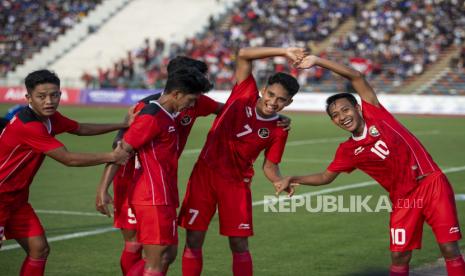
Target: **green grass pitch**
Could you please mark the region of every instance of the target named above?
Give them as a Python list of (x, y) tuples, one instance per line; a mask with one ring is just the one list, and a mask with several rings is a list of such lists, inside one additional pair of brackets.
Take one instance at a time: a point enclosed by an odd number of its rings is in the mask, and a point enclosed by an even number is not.
[[(388, 212), (374, 213), (311, 213), (302, 208), (293, 213), (265, 213), (263, 205), (254, 207), (254, 224), (255, 236), (250, 239), (250, 247), (254, 262), (255, 275), (386, 275), (390, 263), (389, 244)], [(35, 209), (63, 211), (94, 212), (95, 192), (103, 167), (79, 168), (68, 168), (47, 158), (32, 184), (30, 201)], [(119, 257), (123, 242), (119, 232), (113, 232), (53, 242), (46, 270), (46, 275), (120, 275)], [(347, 134), (335, 127), (324, 114), (287, 114), (293, 119), (291, 133), (281, 167), (283, 174), (298, 174), (323, 170), (331, 159), (338, 144)], [(465, 166), (465, 121), (462, 117), (397, 116), (420, 139), (443, 169)], [(112, 220), (102, 216), (87, 216), (38, 213), (49, 238), (110, 227)], [(231, 256), (226, 238), (218, 234), (218, 221), (215, 217), (211, 224), (204, 249), (204, 275), (231, 275)], [(181, 200), (184, 195), (185, 186), (198, 153), (191, 150), (201, 148), (213, 118), (200, 118), (193, 130), (179, 165), (179, 183)], [(119, 122), (125, 113), (125, 108), (60, 107), (62, 113), (81, 122)], [(94, 137), (79, 137), (65, 134), (57, 137), (72, 151), (108, 151), (114, 134)], [(412, 268), (436, 260), (440, 255), (430, 228), (425, 225), (422, 250), (414, 252)], [(25, 254), (22, 249), (0, 250), (0, 275), (17, 275)], [(368, 181), (369, 177), (359, 172), (341, 175), (332, 185), (320, 187), (298, 187), (297, 194)], [(256, 162), (256, 175), (253, 181), (253, 201), (262, 201), (265, 195), (273, 195), (272, 185), (265, 179), (260, 168), (262, 157)], [(368, 187), (352, 189), (332, 193), (332, 195), (371, 195), (375, 198), (386, 193), (378, 184)], [(465, 169), (447, 174), (457, 193), (465, 194)], [(170, 275), (181, 275), (181, 254), (184, 243), (184, 230), (179, 228), (180, 238), (178, 257), (170, 269)], [(457, 201), (460, 221), (465, 222), (465, 201)], [(0, 105), (0, 114), (6, 113), (7, 105)], [(15, 241), (6, 241), (3, 246), (14, 245)]]

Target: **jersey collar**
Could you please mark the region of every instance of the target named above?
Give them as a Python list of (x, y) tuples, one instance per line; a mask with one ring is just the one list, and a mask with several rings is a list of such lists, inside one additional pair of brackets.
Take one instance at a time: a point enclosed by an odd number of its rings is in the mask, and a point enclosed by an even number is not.
[(262, 121), (271, 121), (275, 120), (279, 118), (279, 114), (277, 114), (274, 116), (269, 118), (265, 118), (261, 117), (257, 111), (257, 106), (256, 104), (255, 109), (256, 119)]
[(352, 139), (356, 141), (360, 141), (366, 138), (367, 134), (367, 125), (365, 121), (364, 129), (363, 132), (361, 136), (359, 136), (355, 137), (352, 133)]
[(158, 101), (154, 100), (155, 101), (150, 101), (150, 103), (154, 103), (158, 105), (173, 121), (175, 119), (175, 115), (173, 114), (172, 114), (165, 109)]

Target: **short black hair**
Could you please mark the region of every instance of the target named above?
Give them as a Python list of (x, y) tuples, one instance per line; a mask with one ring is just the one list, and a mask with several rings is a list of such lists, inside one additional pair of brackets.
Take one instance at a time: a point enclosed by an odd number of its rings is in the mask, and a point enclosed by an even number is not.
[(208, 67), (205, 62), (187, 57), (185, 56), (176, 56), (175, 58), (171, 59), (167, 66), (167, 70), (168, 74), (170, 74), (180, 69), (182, 69), (188, 67), (192, 67), (198, 70), (200, 73), (205, 74), (208, 72)]
[(28, 93), (30, 94), (34, 90), (37, 85), (48, 83), (54, 84), (60, 87), (60, 80), (56, 74), (55, 73), (45, 69), (41, 69), (43, 70), (39, 70), (29, 73), (26, 77), (24, 82)]
[(191, 67), (187, 67), (182, 69), (177, 70), (171, 74), (169, 74), (167, 82), (165, 88), (165, 93), (169, 94), (171, 91), (177, 90), (185, 94), (199, 94), (207, 92), (212, 88), (211, 82), (198, 70)]
[(337, 100), (342, 98), (346, 98), (354, 107), (358, 104), (357, 100), (353, 94), (349, 93), (337, 93), (339, 94), (335, 94), (327, 98), (326, 103), (326, 111), (329, 116), (331, 116), (329, 112), (329, 109), (332, 104)]
[(286, 90), (291, 97), (292, 97), (297, 93), (300, 88), (300, 86), (297, 81), (294, 77), (288, 74), (280, 72), (278, 72), (271, 76), (268, 80), (267, 85), (272, 85), (276, 83), (278, 83), (282, 85)]

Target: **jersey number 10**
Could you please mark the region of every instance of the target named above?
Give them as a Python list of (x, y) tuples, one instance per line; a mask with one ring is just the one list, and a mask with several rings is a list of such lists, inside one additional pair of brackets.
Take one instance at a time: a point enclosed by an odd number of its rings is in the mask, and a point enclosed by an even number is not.
[(384, 160), (389, 154), (390, 152), (385, 142), (381, 140), (378, 140), (370, 150), (382, 159)]

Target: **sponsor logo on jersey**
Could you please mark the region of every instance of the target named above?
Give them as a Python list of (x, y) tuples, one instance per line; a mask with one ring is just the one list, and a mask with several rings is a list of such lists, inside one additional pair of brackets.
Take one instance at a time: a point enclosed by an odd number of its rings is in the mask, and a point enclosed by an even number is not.
[(459, 227), (451, 227), (449, 231), (450, 234), (456, 233), (461, 231), (460, 230)]
[(250, 224), (241, 223), (240, 225), (239, 223), (238, 229), (250, 229)]
[(376, 137), (380, 135), (380, 134), (376, 127), (374, 125), (369, 128), (369, 133), (372, 137)]
[(252, 112), (252, 108), (250, 106), (246, 106), (246, 114), (248, 118), (252, 117), (253, 113)]
[(175, 132), (176, 130), (174, 126), (169, 126), (168, 131), (168, 133)]
[(180, 123), (181, 121), (181, 125), (186, 126), (190, 124), (192, 120), (192, 119), (189, 115), (185, 115), (181, 120)]
[(262, 128), (258, 130), (258, 133), (259, 137), (264, 139), (269, 137), (270, 133), (269, 129), (265, 128)]
[(361, 147), (356, 148), (354, 152), (354, 155), (357, 155), (364, 151), (364, 147), (363, 146), (359, 146)]

